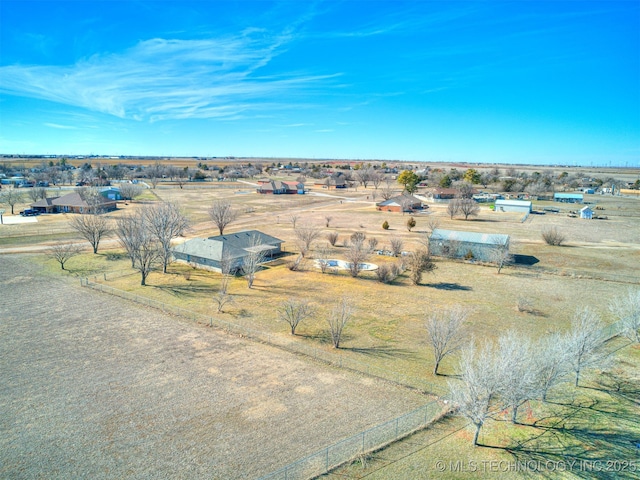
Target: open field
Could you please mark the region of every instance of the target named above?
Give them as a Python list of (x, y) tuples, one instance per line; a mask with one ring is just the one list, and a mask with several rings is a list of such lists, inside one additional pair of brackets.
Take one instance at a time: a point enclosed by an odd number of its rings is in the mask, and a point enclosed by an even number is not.
[(261, 475), (339, 438), (347, 436), (425, 403), (425, 397), (366, 378), (310, 363), (282, 351), (226, 335), (82, 288), (75, 283), (48, 275), (23, 256), (4, 256), (0, 277), (3, 294), (0, 300), (1, 330), (0, 355), (4, 377), (0, 391), (0, 476), (4, 478), (228, 478), (249, 478)]
[[(357, 230), (379, 239), (379, 247), (387, 246), (392, 235), (404, 239), (406, 251), (415, 248), (423, 237), (428, 217), (439, 219), (441, 228), (512, 235), (512, 252), (537, 262), (531, 267), (507, 267), (499, 275), (494, 267), (462, 262), (438, 261), (435, 273), (424, 276), (421, 286), (413, 286), (405, 275), (388, 285), (378, 283), (370, 272), (355, 280), (344, 272), (323, 274), (313, 268), (310, 260), (303, 271), (293, 272), (286, 268), (287, 257), (271, 264), (257, 274), (255, 288), (248, 290), (242, 277), (233, 280), (229, 289), (236, 301), (218, 315), (221, 319), (280, 336), (280, 340), (320, 349), (364, 364), (419, 377), (443, 386), (447, 378), (431, 376), (432, 358), (425, 345), (424, 314), (454, 303), (469, 306), (473, 312), (467, 328), (475, 338), (491, 338), (510, 330), (534, 337), (566, 328), (576, 307), (588, 304), (609, 323), (608, 302), (631, 286), (637, 288), (640, 259), (640, 204), (639, 199), (590, 195), (587, 200), (605, 209), (598, 212), (609, 219), (589, 221), (566, 217), (577, 206), (552, 204), (563, 211), (558, 214), (531, 214), (523, 223), (521, 214), (496, 213), (483, 206), (480, 215), (474, 220), (448, 219), (443, 205), (432, 205), (427, 215), (416, 215), (417, 226), (411, 233), (404, 227), (409, 215), (375, 212), (373, 188), (337, 192), (315, 189), (307, 196), (267, 196), (255, 194), (252, 185), (236, 181), (233, 185), (206, 185), (182, 189), (161, 184), (154, 192), (159, 199), (179, 203), (194, 224), (187, 238), (218, 234), (206, 213), (214, 198), (226, 198), (243, 213), (226, 231), (230, 232), (253, 228), (285, 240), (284, 249), (294, 255), (298, 254), (290, 217), (297, 214), (299, 224), (307, 223), (322, 227), (324, 232), (338, 232), (340, 237), (330, 256), (344, 259), (342, 241)], [(205, 314), (213, 312), (212, 296), (221, 281), (218, 274), (195, 270), (186, 265), (172, 264), (167, 275), (152, 272), (147, 287), (139, 287), (139, 278), (120, 254), (115, 240), (108, 240), (98, 255), (85, 254), (69, 261), (65, 275), (78, 277), (108, 272), (129, 273), (96, 279), (118, 289)], [(61, 240), (82, 242), (62, 214), (38, 216), (38, 224), (0, 226), (0, 252), (41, 251), (44, 244)], [(500, 423), (486, 429), (487, 441), (502, 449), (471, 450), (468, 432), (461, 432), (437, 444), (447, 459), (506, 459)], [(324, 319), (334, 300), (348, 293), (357, 307), (353, 322), (347, 326), (341, 351), (332, 350)], [(275, 321), (275, 309), (288, 297), (303, 297), (320, 306), (317, 317), (301, 325), (295, 338), (288, 335), (288, 326)], [(431, 478), (413, 475), (428, 468), (434, 456), (411, 455), (394, 469), (372, 473), (372, 478)], [(252, 393), (267, 405), (273, 395), (290, 410), (309, 406), (307, 396), (280, 400), (280, 391), (260, 382)], [(622, 369), (637, 385), (640, 350), (628, 348), (620, 351)], [(541, 231), (550, 226), (557, 226), (567, 237), (566, 247), (550, 247), (541, 240)], [(269, 464), (274, 468), (304, 456), (304, 452), (274, 446), (269, 455), (279, 459)], [(609, 410), (628, 407), (606, 391), (594, 397)], [(517, 313), (514, 306), (519, 297), (525, 297), (534, 306), (531, 313)], [(227, 364), (214, 364), (231, 384), (238, 374)], [(178, 338), (192, 331), (203, 336), (202, 328), (170, 320), (181, 328)], [(347, 434), (323, 436), (310, 450), (335, 442)], [(243, 403), (239, 394), (230, 393), (223, 409)], [(455, 362), (448, 358), (442, 365), (443, 373), (455, 374)], [(141, 206), (136, 201), (109, 215), (116, 216)], [(58, 264), (46, 261), (47, 276), (60, 272)], [(272, 379), (289, 378), (288, 369), (278, 368)], [(372, 256), (369, 261), (378, 264), (396, 260), (382, 256)], [(371, 405), (363, 399), (358, 412), (375, 407), (375, 396)], [(613, 420), (613, 416), (603, 416), (600, 424), (604, 430)], [(305, 416), (293, 429), (318, 420)], [(580, 391), (564, 402), (584, 401)], [(307, 360), (295, 358), (299, 365), (294, 371), (302, 371)], [(385, 219), (392, 225), (387, 232), (380, 227)], [(306, 374), (290, 379), (296, 387)], [(149, 358), (163, 356), (161, 351), (153, 350)], [(553, 203), (534, 202), (534, 209)], [(627, 429), (625, 435), (637, 435), (637, 430)], [(165, 389), (159, 387), (152, 394), (162, 395)], [(245, 351), (260, 348), (247, 343)], [(535, 431), (522, 428), (525, 437)], [(254, 352), (256, 362), (264, 353)], [(198, 379), (192, 388), (202, 388)], [(225, 352), (233, 349), (216, 345)]]

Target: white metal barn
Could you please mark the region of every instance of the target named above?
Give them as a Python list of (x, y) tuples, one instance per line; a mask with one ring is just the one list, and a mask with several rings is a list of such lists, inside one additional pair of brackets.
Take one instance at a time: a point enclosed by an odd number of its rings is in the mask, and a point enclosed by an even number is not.
[(532, 202), (530, 201), (499, 199), (495, 201), (495, 212), (506, 212), (529, 213), (532, 211)]

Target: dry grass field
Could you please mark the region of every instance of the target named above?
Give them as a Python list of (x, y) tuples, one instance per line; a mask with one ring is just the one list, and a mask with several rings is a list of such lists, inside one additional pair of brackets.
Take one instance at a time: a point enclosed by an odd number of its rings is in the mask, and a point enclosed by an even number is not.
[(3, 293), (0, 299), (0, 360), (3, 380), (0, 389), (0, 478), (255, 478), (336, 440), (350, 435), (419, 406), (426, 400), (420, 395), (364, 377), (315, 364), (279, 350), (226, 335), (80, 287), (76, 282), (49, 275), (25, 256), (3, 256), (0, 278)]
[[(609, 219), (588, 221), (566, 216), (576, 206), (552, 204), (562, 210), (557, 214), (531, 214), (524, 222), (520, 214), (496, 213), (483, 206), (477, 219), (449, 219), (443, 205), (431, 205), (427, 214), (416, 215), (417, 226), (410, 232), (404, 227), (409, 216), (375, 211), (374, 188), (338, 192), (314, 189), (306, 196), (259, 196), (251, 184), (235, 182), (226, 184), (206, 184), (182, 188), (162, 184), (152, 193), (160, 200), (177, 202), (194, 223), (186, 238), (218, 235), (206, 212), (214, 199), (226, 198), (242, 213), (239, 219), (228, 227), (227, 232), (255, 228), (284, 240), (284, 250), (297, 256), (291, 216), (296, 214), (298, 224), (307, 223), (341, 235), (331, 257), (344, 258), (343, 240), (358, 230), (378, 239), (383, 248), (393, 236), (402, 238), (408, 251), (416, 247), (424, 235), (428, 218), (438, 218), (441, 228), (511, 235), (512, 253), (538, 261), (533, 267), (508, 266), (498, 275), (496, 267), (439, 259), (435, 272), (424, 276), (422, 285), (414, 286), (405, 275), (388, 285), (378, 283), (370, 272), (354, 279), (344, 272), (321, 274), (310, 260), (302, 271), (292, 272), (286, 266), (287, 256), (258, 272), (254, 288), (249, 290), (242, 278), (233, 279), (230, 290), (236, 300), (219, 315), (220, 319), (279, 335), (279, 340), (316, 348), (375, 367), (403, 373), (443, 385), (447, 378), (431, 376), (432, 359), (425, 342), (424, 317), (429, 311), (453, 304), (467, 305), (473, 312), (467, 327), (476, 339), (492, 338), (511, 329), (533, 338), (566, 327), (577, 306), (590, 305), (609, 323), (608, 301), (637, 283), (640, 258), (640, 199), (591, 195), (585, 199), (603, 209), (596, 212)], [(241, 394), (233, 391), (237, 377), (256, 400), (249, 409), (275, 403), (286, 406), (282, 418), (295, 409), (310, 413), (312, 399), (305, 396), (284, 397), (284, 392), (302, 385), (308, 368), (319, 368), (304, 359), (232, 338), (220, 337), (205, 329), (154, 314), (152, 318), (162, 318), (163, 332), (173, 325), (180, 330), (174, 337), (186, 339), (174, 346), (169, 335), (148, 346), (147, 359), (161, 358), (164, 348), (189, 350), (179, 354), (214, 366), (224, 378), (225, 399), (219, 407), (224, 418), (236, 405), (244, 405)], [(204, 314), (213, 312), (212, 295), (219, 285), (220, 275), (177, 264), (170, 265), (168, 274), (152, 273), (143, 288), (113, 239), (105, 242), (98, 255), (85, 254), (68, 262), (66, 276), (77, 277), (110, 272), (131, 273), (123, 276), (96, 277), (110, 286)], [(0, 252), (38, 252), (51, 241), (81, 241), (63, 215), (44, 215), (34, 224), (0, 226)], [(269, 381), (255, 380), (263, 374), (245, 377), (231, 365), (195, 346), (195, 341), (207, 343), (228, 354), (239, 341), (258, 366), (265, 355), (277, 355)], [(339, 352), (332, 350), (324, 318), (336, 299), (348, 294), (357, 308)], [(288, 325), (276, 322), (275, 309), (289, 297), (304, 297), (319, 306), (318, 316), (301, 325), (295, 338), (288, 335)], [(304, 451), (287, 447), (289, 440), (269, 450), (270, 463), (250, 471), (253, 475), (301, 457), (311, 449), (335, 442), (349, 433), (335, 434), (328, 432), (312, 446), (307, 438)], [(368, 471), (375, 478), (431, 478), (415, 474), (426, 470), (433, 457), (410, 455), (397, 470)], [(447, 458), (474, 458), (466, 430), (437, 443)], [(621, 350), (621, 368), (637, 381), (640, 362), (639, 349)], [(371, 418), (377, 399), (369, 390), (349, 414), (355, 418)], [(311, 417), (296, 411), (296, 422), (290, 427), (299, 440), (322, 415)], [(568, 239), (563, 247), (550, 247), (542, 241), (541, 232), (555, 225)], [(189, 376), (186, 390), (205, 391), (209, 373), (203, 365)], [(127, 321), (117, 341), (145, 337), (131, 319)], [(118, 300), (88, 292), (89, 297), (117, 311), (121, 306)], [(406, 398), (393, 405), (387, 416), (401, 412), (403, 400), (409, 410), (416, 397), (407, 391)], [(45, 263), (47, 281), (52, 282), (60, 272), (58, 265), (48, 259)], [(165, 390), (177, 390), (178, 380), (167, 388), (159, 384), (143, 395), (165, 395)], [(530, 313), (518, 313), (514, 307), (521, 296), (534, 306)], [(92, 327), (103, 331), (107, 326), (94, 307)], [(488, 440), (500, 442), (500, 424), (487, 429)], [(135, 201), (108, 215), (115, 217), (143, 205)], [(261, 444), (247, 432), (237, 431), (237, 441)], [(443, 373), (455, 374), (455, 363), (448, 358), (442, 366)], [(198, 417), (201, 406), (183, 404), (183, 409)], [(483, 458), (504, 458), (504, 450), (486, 453)], [(369, 261), (379, 264), (395, 259), (373, 255)], [(161, 378), (158, 368), (145, 381), (148, 385)], [(291, 381), (294, 387), (272, 386), (270, 381)], [(318, 388), (321, 383), (312, 387), (334, 399), (336, 394)], [(357, 377), (356, 384), (368, 389), (365, 378)], [(552, 203), (533, 202), (537, 211)], [(275, 427), (271, 421), (263, 423), (265, 432)], [(339, 473), (357, 477), (361, 474), (352, 470)], [(386, 231), (380, 227), (385, 219), (392, 227)], [(77, 358), (87, 355), (90, 364), (92, 352), (82, 351)], [(173, 375), (185, 382), (184, 372)], [(597, 402), (608, 402), (606, 392)], [(581, 401), (578, 393), (568, 400)], [(410, 449), (410, 444), (392, 447)], [(367, 426), (383, 419), (378, 416)], [(231, 432), (224, 433), (233, 442)], [(456, 478), (442, 474), (439, 478)]]

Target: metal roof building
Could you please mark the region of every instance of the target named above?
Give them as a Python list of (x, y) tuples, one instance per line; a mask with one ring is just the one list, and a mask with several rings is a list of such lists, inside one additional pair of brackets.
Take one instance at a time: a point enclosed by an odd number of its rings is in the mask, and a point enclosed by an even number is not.
[(508, 248), (510, 239), (509, 235), (499, 234), (493, 234), (435, 229), (429, 239), (429, 250), (432, 255), (454, 258), (462, 258), (473, 259), (481, 261), (493, 261), (495, 250)]
[(495, 212), (509, 212), (530, 213), (532, 210), (532, 202), (530, 201), (499, 199), (495, 200)]
[(554, 201), (566, 203), (583, 203), (584, 198), (583, 194), (579, 193), (554, 193)]

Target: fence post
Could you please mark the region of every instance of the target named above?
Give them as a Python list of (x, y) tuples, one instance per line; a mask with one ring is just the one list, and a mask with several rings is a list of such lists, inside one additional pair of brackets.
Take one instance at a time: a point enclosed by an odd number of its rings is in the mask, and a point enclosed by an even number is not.
[(326, 450), (326, 465), (325, 470), (328, 471), (329, 469), (329, 447), (327, 447)]

